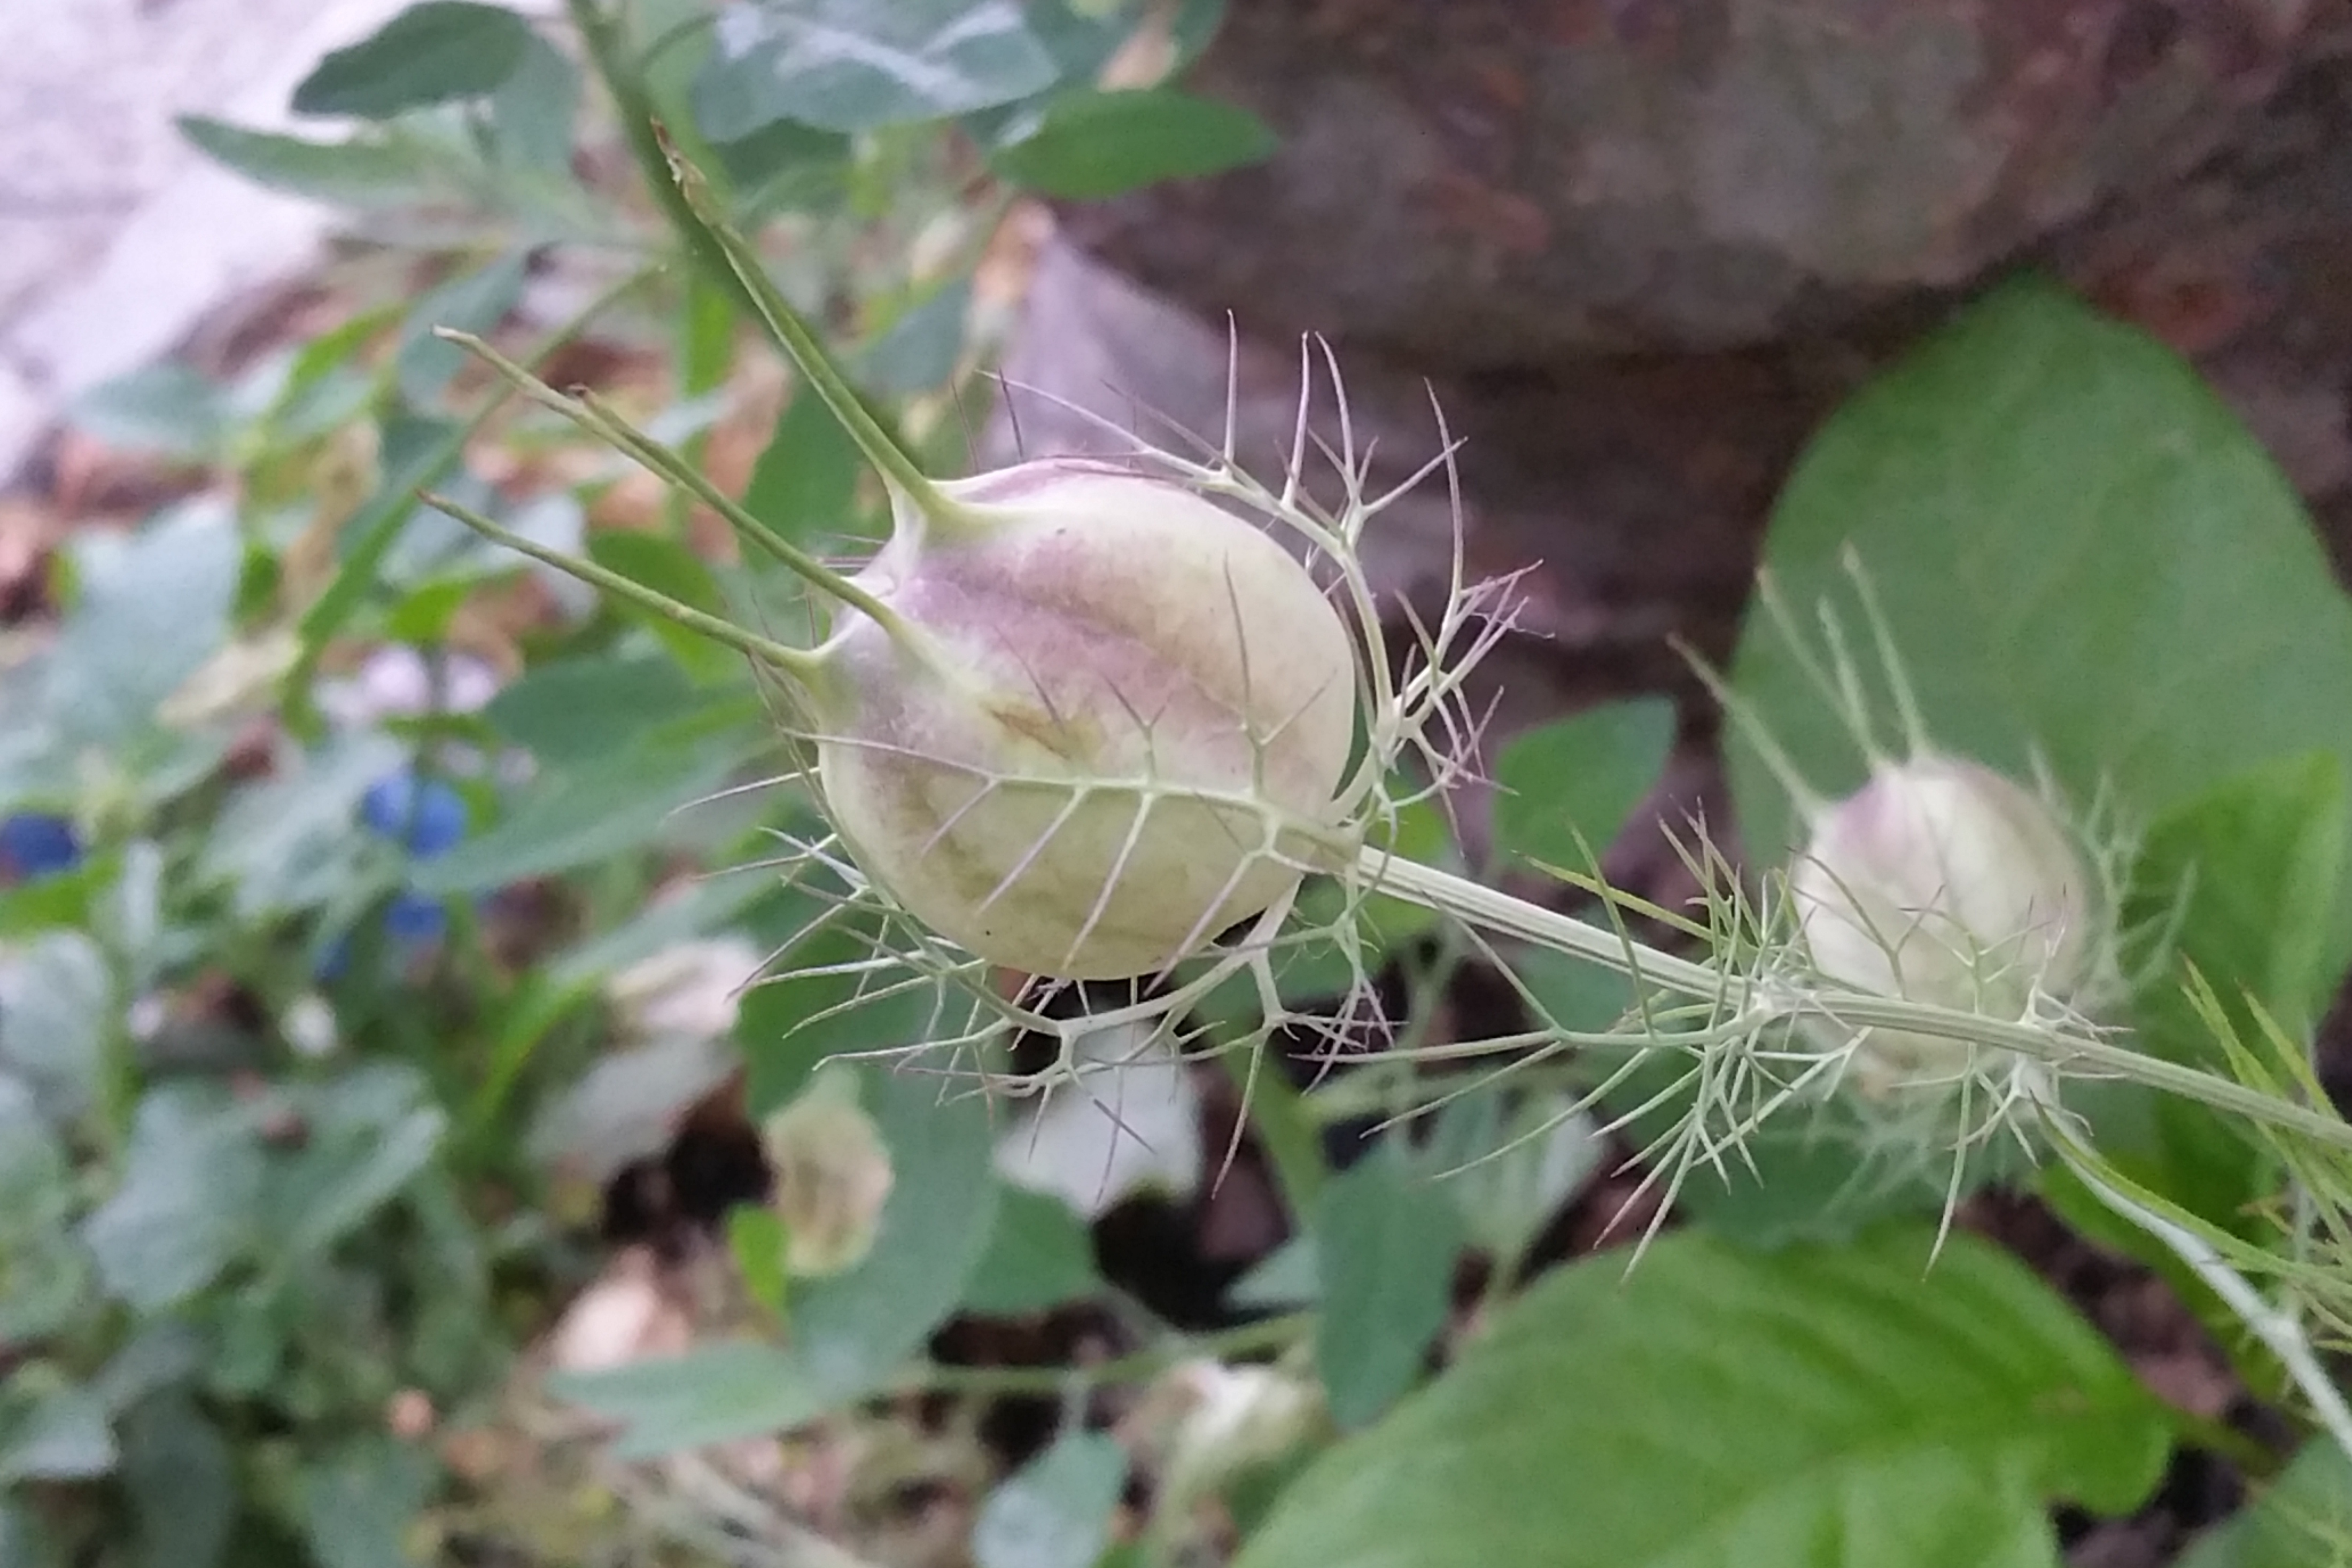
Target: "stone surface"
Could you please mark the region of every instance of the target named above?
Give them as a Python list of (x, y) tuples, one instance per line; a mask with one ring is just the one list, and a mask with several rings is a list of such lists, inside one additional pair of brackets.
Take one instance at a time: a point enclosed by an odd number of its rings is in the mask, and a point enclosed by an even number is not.
[[(1803, 441), (1841, 398), (1981, 286), (2018, 265), (2042, 265), (2195, 359), (2309, 499), (2343, 571), (2352, 552), (2352, 0), (1266, 0), (1239, 7), (1188, 85), (1248, 105), (1283, 131), (1285, 146), (1267, 165), (1061, 209), (1008, 363), (1020, 438), (1031, 450), (1104, 447), (1055, 397), (1126, 423), (1138, 405), (1199, 433), (1223, 429), (1228, 320), (1237, 323), (1242, 455), (1264, 471), (1288, 447), (1301, 332), (1329, 336), (1346, 372), (1359, 444), (1375, 438), (1392, 479), (1437, 449), (1432, 395), (1464, 447), (1462, 506), (1473, 573), (1535, 568), (1495, 737), (1595, 697), (1663, 689), (1685, 699), (1692, 745), (1706, 748), (1712, 711), (1671, 638), (1721, 661), (1733, 644), (1768, 510)], [(1432, 612), (1444, 587), (1450, 521), (1441, 485), (1376, 525), (1368, 550), (1380, 588)], [(1000, 418), (989, 455), (1010, 454), (1014, 425)]]
[(310, 260), (332, 214), (259, 189), (205, 161), (180, 139), (173, 119), (193, 111), (265, 127), (286, 125), (289, 92), (324, 52), (369, 33), (405, 0), (0, 0), (0, 140), (12, 153), (0, 181), (0, 483), (16, 472), (63, 404), (90, 386), (168, 352), (213, 309), (233, 294), (299, 270)]

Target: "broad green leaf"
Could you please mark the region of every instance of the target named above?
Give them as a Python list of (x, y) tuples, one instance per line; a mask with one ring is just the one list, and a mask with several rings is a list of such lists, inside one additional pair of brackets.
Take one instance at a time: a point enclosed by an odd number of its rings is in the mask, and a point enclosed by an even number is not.
[(854, 362), (861, 381), (874, 395), (888, 397), (911, 395), (943, 384), (953, 374), (964, 349), (972, 290), (970, 276), (959, 274), (901, 313), (879, 337), (863, 348)]
[(534, 33), (526, 45), (513, 70), (491, 96), (490, 117), (496, 142), (503, 157), (523, 167), (568, 176), (574, 146), (574, 133), (583, 91), (580, 71), (562, 51)]
[(842, 426), (818, 398), (801, 386), (791, 398), (757, 460), (742, 498), (745, 509), (785, 539), (805, 544), (852, 531), (864, 461)]
[[(2240, 999), (2249, 996), (2298, 1038), (2315, 1027), (2338, 984), (2326, 928), (2337, 899), (2347, 807), (2343, 765), (2332, 753), (2313, 753), (2251, 769), (2183, 804), (2151, 825), (2134, 869), (2126, 918), (2158, 929), (2178, 919), (2177, 954), (2138, 995), (2131, 1021), (2140, 1047), (2171, 1060), (2226, 1071), (2226, 1057), (2181, 990), (2187, 963), (2215, 985), (2236, 1016), (2252, 1027)], [(2280, 1172), (2241, 1121), (2179, 1098), (2118, 1083), (2081, 1085), (2073, 1100), (2092, 1119), (2100, 1151), (2130, 1178), (2215, 1223), (2236, 1227), (2247, 1225), (2246, 1205), (2275, 1190)]]
[(1374, 1150), (1325, 1184), (1313, 1230), (1324, 1314), (1316, 1337), (1317, 1361), (1333, 1418), (1344, 1428), (1366, 1426), (1417, 1380), (1431, 1343), (1444, 1324), (1451, 1299), (1454, 1263), (1466, 1238), (1460, 1213), (1437, 1184), (1407, 1156), (1397, 1140), (1384, 1138)]
[(888, 1378), (953, 1310), (990, 1240), (1000, 1193), (991, 1173), (992, 1119), (984, 1098), (933, 1073), (864, 1066), (866, 1100), (891, 1157), (893, 1180), (869, 1252), (849, 1271), (802, 1281), (791, 1319), (794, 1347), (818, 1385), (837, 1397), (866, 1392)]
[(331, 1455), (310, 1458), (299, 1474), (298, 1488), (300, 1523), (320, 1568), (413, 1568), (415, 1560), (407, 1546), (407, 1532), (415, 1514), (428, 1498), (436, 1467), (426, 1450), (384, 1437), (352, 1441)]
[(2176, 1568), (2345, 1568), (2352, 1563), (2352, 1462), (2325, 1433), (2310, 1440), (2284, 1470), (2233, 1517), (2204, 1533), (2177, 1562)]
[(89, 1260), (69, 1232), (78, 1196), (65, 1149), (38, 1115), (31, 1091), (13, 1077), (0, 1076), (0, 1343), (30, 1345), (73, 1322), (88, 1303), (92, 1281)]
[(411, 881), (416, 890), (430, 896), (482, 892), (523, 879), (549, 876), (643, 847), (665, 831), (674, 815), (711, 795), (765, 737), (727, 735), (684, 738), (652, 730), (635, 747), (567, 769), (548, 771), (521, 790), (505, 819), (445, 855), (415, 868)]
[(1280, 145), (1274, 132), (1252, 112), (1239, 107), (1169, 89), (1152, 89), (1085, 92), (1055, 100), (1028, 132), (992, 152), (990, 163), (1003, 178), (1048, 196), (1071, 200), (1104, 199), (1166, 180), (1204, 176), (1265, 161)]
[(297, 114), (385, 120), (410, 110), (495, 92), (522, 63), (532, 35), (522, 16), (502, 6), (463, 0), (419, 0), (361, 42), (330, 52), (295, 89), (291, 106)]
[[(743, 996), (733, 1037), (747, 1064), (746, 1104), (752, 1120), (761, 1120), (797, 1094), (819, 1064), (837, 1053), (917, 1047), (940, 1037), (940, 1021), (955, 1017), (948, 994), (933, 984), (909, 984), (883, 993), (861, 989), (858, 976), (821, 972), (872, 956), (873, 921), (836, 921), (800, 943), (771, 968), (771, 976)], [(821, 905), (798, 901), (777, 905), (778, 921), (784, 929), (772, 936), (772, 946), (780, 946), (822, 912)]]
[(961, 1308), (975, 1314), (1011, 1317), (1040, 1312), (1094, 1295), (1101, 1289), (1090, 1235), (1085, 1223), (1069, 1206), (1051, 1195), (1010, 1187), (1001, 1194), (989, 1244), (965, 1289)]
[[(653, 533), (607, 529), (593, 534), (588, 553), (595, 563), (632, 581), (707, 614), (726, 619), (728, 608), (707, 563), (679, 542)], [(700, 683), (718, 683), (740, 678), (744, 665), (741, 655), (662, 616), (626, 608), (620, 612), (647, 626), (677, 662)]]
[(401, 327), (394, 373), (402, 395), (419, 408), (433, 406), (470, 358), (465, 349), (434, 336), (435, 329), (446, 328), (487, 336), (507, 316), (522, 295), (527, 258), (519, 251), (509, 251), (478, 268), (449, 279), (419, 298)]
[(730, 1341), (702, 1346), (681, 1355), (642, 1360), (613, 1370), (588, 1373), (560, 1373), (549, 1380), (551, 1392), (622, 1426), (613, 1453), (626, 1462), (682, 1449), (785, 1432), (824, 1413), (835, 1396), (818, 1388), (799, 1359), (778, 1347), (743, 1341)]
[[(1816, 437), (1779, 500), (1766, 542), (1765, 563), (1816, 651), (1820, 611), (1835, 611), (1866, 677), (1878, 664), (1842, 557), (1852, 550), (1874, 588), (1936, 744), (2021, 777), (2038, 750), (2073, 799), (2086, 805), (2111, 784), (2116, 803), (2143, 823), (2258, 763), (2321, 750), (2352, 757), (2352, 612), (2296, 494), (2270, 457), (2188, 363), (2137, 329), (2103, 317), (2052, 283), (2032, 278), (2000, 288), (1850, 401)], [(1780, 629), (1753, 615), (1734, 663), (1735, 688), (1816, 789), (1834, 797), (1860, 783), (1865, 763), (1827, 700), (1804, 678)], [(1746, 843), (1769, 858), (1796, 838), (1790, 805), (1746, 738), (1734, 735), (1729, 765)], [(2352, 952), (2352, 902), (2339, 902), (2326, 924), (2328, 964)], [(1893, 739), (1883, 698), (1881, 736)]]
[(142, 1404), (124, 1420), (121, 1474), (134, 1520), (140, 1568), (212, 1568), (222, 1560), (237, 1504), (236, 1479), (229, 1449), (219, 1433), (192, 1401), (175, 1394)]
[(271, 1179), (273, 1260), (286, 1268), (314, 1267), (317, 1256), (362, 1226), (427, 1168), (440, 1149), (448, 1119), (413, 1072), (372, 1063), (320, 1086), (306, 1106), (304, 1144)]
[(1557, 1270), (1505, 1308), (1446, 1373), (1370, 1429), (1338, 1443), (1294, 1482), (1235, 1568), (1484, 1568), (1505, 1563), (1577, 1568), (2057, 1568), (2049, 1502), (2063, 1498), (2098, 1514), (2136, 1507), (2158, 1479), (2170, 1438), (2167, 1414), (2098, 1333), (2017, 1260), (1971, 1236), (1902, 1226), (1848, 1247), (1759, 1255), (1696, 1231), (1661, 1237), (1631, 1268), (1625, 1251), (1604, 1252)]
[(1285, 1310), (1310, 1306), (1319, 1300), (1320, 1290), (1313, 1234), (1304, 1232), (1293, 1235), (1234, 1283), (1226, 1294), (1229, 1305), (1238, 1310)]
[[(70, 1384), (46, 1389), (0, 1427), (0, 1488), (24, 1481), (79, 1480), (107, 1474), (115, 1467), (118, 1452), (104, 1405), (86, 1387)], [(0, 1386), (13, 1395), (14, 1387)]]
[(434, 194), (440, 184), (434, 158), (414, 142), (365, 136), (339, 141), (320, 141), (241, 127), (211, 117), (182, 116), (175, 122), (188, 141), (214, 160), (263, 186), (295, 195), (360, 208), (410, 205)]
[(106, 746), (150, 726), (159, 705), (225, 644), (243, 561), (243, 545), (233, 510), (217, 500), (199, 500), (173, 509), (127, 537), (84, 531), (73, 549), (79, 592), (51, 655), (48, 700), (56, 718), (72, 738), (86, 745)]
[(166, 363), (148, 366), (108, 381), (82, 395), (66, 410), (66, 417), (77, 429), (114, 448), (180, 459), (201, 460), (213, 457), (229, 432), (230, 416), (223, 388), (184, 363)]
[(562, 767), (587, 761), (629, 742), (645, 729), (675, 717), (694, 700), (692, 689), (672, 659), (624, 653), (591, 655), (536, 665), (495, 695), (482, 711), (485, 718), (508, 742), (530, 751), (541, 766)]
[(173, 1306), (207, 1286), (256, 1240), (256, 1224), (266, 1168), (249, 1110), (221, 1093), (186, 1083), (168, 1082), (148, 1092), (136, 1112), (121, 1179), (113, 1192), (85, 1223), (84, 1237), (110, 1292), (136, 1310), (153, 1313)]
[(976, 1568), (1094, 1568), (1107, 1545), (1129, 1470), (1127, 1453), (1114, 1438), (1098, 1432), (1070, 1430), (994, 1489), (982, 1504), (973, 1526), (971, 1552)]
[(200, 860), (204, 879), (227, 885), (236, 914), (247, 920), (320, 907), (342, 895), (372, 886), (362, 875), (370, 855), (377, 855), (387, 872), (391, 863), (365, 835), (353, 830), (362, 801), (373, 783), (404, 763), (408, 754), (400, 744), (380, 731), (360, 731), (339, 734), (271, 777), (239, 789), (216, 819)]
[(115, 987), (103, 952), (87, 935), (55, 931), (0, 958), (0, 1065), (33, 1090), (46, 1115), (60, 1123), (81, 1116), (95, 1104), (104, 1070), (109, 1033), (121, 1026)]
[(1677, 720), (1672, 703), (1662, 699), (1647, 698), (1608, 704), (1521, 733), (1503, 747), (1496, 760), (1494, 835), (1497, 855), (1580, 873), (1591, 872), (1579, 835), (1595, 857), (1604, 852), (1646, 795), (1656, 785), (1675, 737)]
[(10, 1500), (0, 1500), (0, 1562), (20, 1568), (66, 1568), (67, 1559), (58, 1546), (42, 1517), (29, 1508)]
[(1024, 98), (1054, 84), (1055, 64), (1027, 26), (1016, 0), (897, 0), (887, 7), (864, 0), (733, 0), (717, 16), (716, 47), (693, 83), (698, 125), (715, 142), (736, 142), (781, 119), (847, 134), (954, 115)]

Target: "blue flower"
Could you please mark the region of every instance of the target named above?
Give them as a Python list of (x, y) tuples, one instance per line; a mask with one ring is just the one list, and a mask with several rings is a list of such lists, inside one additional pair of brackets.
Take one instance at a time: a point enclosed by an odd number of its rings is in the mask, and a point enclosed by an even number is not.
[(80, 863), (83, 851), (69, 819), (49, 814), (20, 814), (0, 821), (0, 872), (20, 879), (33, 879), (69, 870)]
[(440, 940), (447, 929), (447, 910), (443, 900), (410, 891), (403, 891), (387, 907), (383, 917), (384, 932), (403, 947), (420, 947)]
[(469, 827), (469, 813), (464, 798), (446, 784), (437, 779), (419, 780), (413, 772), (404, 769), (382, 778), (369, 789), (362, 803), (362, 817), (369, 828), (384, 837), (405, 842), (406, 848), (422, 859), (443, 854), (462, 840)]

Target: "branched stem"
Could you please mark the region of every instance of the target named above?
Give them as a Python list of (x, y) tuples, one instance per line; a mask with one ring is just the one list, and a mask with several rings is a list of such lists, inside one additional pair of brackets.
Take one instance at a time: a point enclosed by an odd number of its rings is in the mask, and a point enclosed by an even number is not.
[(2224, 1078), (2105, 1040), (1868, 992), (1772, 985), (1635, 942), (1615, 931), (1542, 908), (1454, 873), (1369, 848), (1360, 856), (1359, 871), (1382, 893), (1449, 915), (1486, 931), (1592, 962), (1664, 990), (1715, 1002), (1758, 1025), (1808, 1016), (1832, 1018), (1850, 1027), (1874, 1027), (1935, 1036), (2012, 1052), (2053, 1066), (2089, 1068), (2307, 1136), (2339, 1151), (2352, 1152), (2352, 1123), (2314, 1109), (2280, 1099)]
[(2319, 1363), (2310, 1342), (2293, 1318), (2272, 1303), (2203, 1237), (2136, 1200), (2108, 1181), (2070, 1137), (2053, 1128), (2052, 1142), (2071, 1171), (2105, 1206), (2164, 1246), (2201, 1280), (2277, 1359), (2311, 1406), (2313, 1415), (2348, 1459), (2352, 1461), (2352, 1408)]

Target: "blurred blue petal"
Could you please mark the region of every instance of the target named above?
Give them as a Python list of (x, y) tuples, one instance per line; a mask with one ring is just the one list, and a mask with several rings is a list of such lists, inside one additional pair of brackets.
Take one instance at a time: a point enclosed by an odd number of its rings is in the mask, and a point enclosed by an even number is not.
[(70, 870), (79, 863), (83, 851), (69, 820), (62, 816), (45, 814), (21, 814), (0, 821), (0, 870), (16, 878), (29, 879)]
[(450, 785), (437, 779), (418, 780), (411, 771), (404, 770), (386, 775), (369, 789), (362, 804), (362, 819), (374, 833), (404, 844), (415, 856), (428, 858), (445, 852), (462, 840), (469, 826), (469, 814), (464, 799)]

